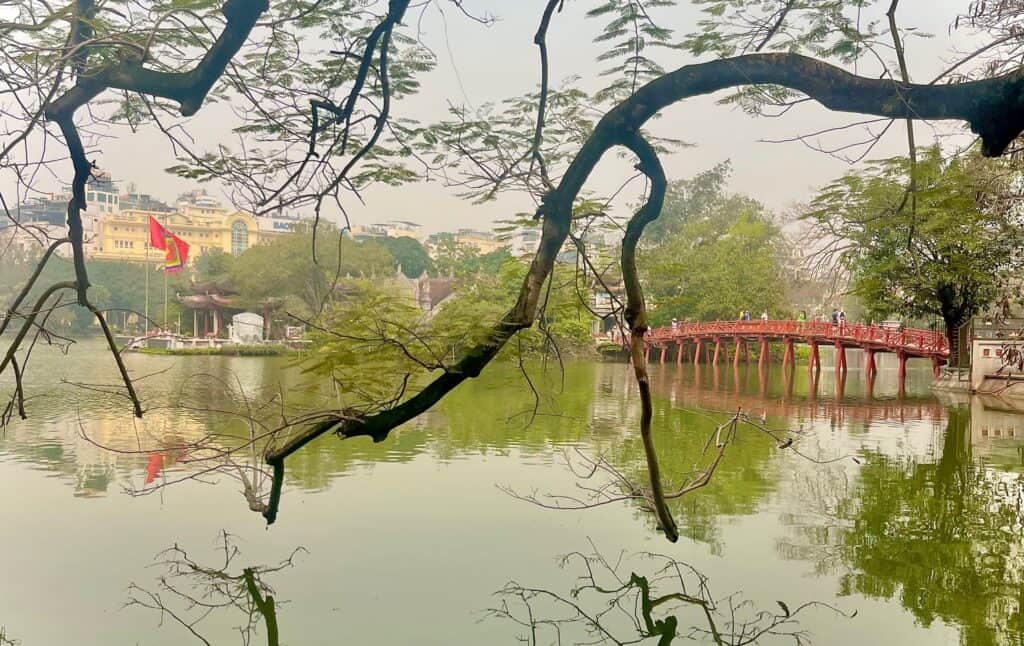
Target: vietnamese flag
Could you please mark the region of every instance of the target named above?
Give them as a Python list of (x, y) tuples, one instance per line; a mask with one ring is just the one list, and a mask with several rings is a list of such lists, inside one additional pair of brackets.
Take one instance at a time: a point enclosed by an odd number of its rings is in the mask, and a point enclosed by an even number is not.
[(165, 251), (165, 272), (176, 272), (182, 270), (187, 262), (189, 246), (186, 242), (166, 229), (154, 218), (150, 215), (149, 219), (150, 233), (150, 243), (152, 247)]

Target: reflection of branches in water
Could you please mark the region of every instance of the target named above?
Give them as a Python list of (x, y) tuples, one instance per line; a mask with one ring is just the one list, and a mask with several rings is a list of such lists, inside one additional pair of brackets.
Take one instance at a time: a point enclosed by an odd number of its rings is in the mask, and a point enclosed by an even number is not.
[(576, 551), (561, 558), (561, 566), (578, 566), (583, 572), (567, 595), (544, 589), (527, 587), (512, 581), (496, 593), (501, 599), (500, 607), (489, 609), (489, 616), (511, 622), (526, 630), (518, 641), (534, 646), (542, 643), (563, 644), (634, 644), (656, 639), (659, 646), (668, 646), (676, 640), (701, 641), (730, 646), (753, 644), (770, 637), (789, 639), (798, 644), (809, 643), (809, 635), (799, 627), (798, 616), (809, 609), (822, 608), (849, 618), (856, 616), (856, 611), (849, 615), (830, 605), (814, 601), (791, 608), (782, 601), (777, 601), (778, 611), (759, 609), (736, 592), (718, 600), (712, 595), (707, 577), (691, 566), (663, 555), (643, 553), (636, 556), (655, 565), (653, 575), (643, 576), (623, 566), (624, 553), (611, 562), (592, 546), (593, 551), (589, 556)]
[(249, 646), (262, 624), (265, 630), (268, 646), (279, 646), (279, 634), (277, 612), (278, 603), (273, 596), (273, 589), (264, 581), (264, 577), (293, 566), (295, 556), (306, 549), (298, 547), (286, 559), (275, 565), (245, 567), (235, 573), (229, 571), (240, 552), (230, 536), (225, 530), (219, 537), (220, 562), (212, 566), (205, 566), (192, 559), (184, 549), (176, 545), (158, 554), (154, 565), (164, 569), (164, 573), (157, 578), (158, 586), (154, 591), (132, 584), (128, 588), (129, 598), (125, 606), (135, 606), (160, 612), (161, 622), (168, 619), (186, 629), (194, 639), (208, 645), (212, 643), (200, 631), (202, 622), (217, 611), (236, 610), (244, 616), (244, 623), (237, 627), (243, 646)]
[[(286, 435), (291, 425), (310, 423), (310, 417), (290, 418), (283, 392), (257, 394), (247, 392), (237, 374), (227, 378), (209, 373), (195, 373), (184, 379), (167, 403), (150, 407), (147, 411), (151, 420), (154, 413), (167, 412), (169, 419), (185, 420), (186, 428), (181, 432), (154, 433), (133, 420), (134, 445), (129, 447), (108, 445), (90, 435), (83, 420), (79, 420), (79, 434), (87, 442), (107, 452), (147, 459), (145, 479), (142, 485), (130, 484), (126, 488), (130, 495), (148, 495), (184, 481), (207, 483), (222, 477), (237, 480), (250, 508), (259, 512), (265, 511), (271, 476), (265, 468), (264, 454), (275, 438)], [(200, 417), (201, 435), (189, 434), (187, 424), (189, 415)], [(75, 383), (76, 388), (107, 393), (105, 385)], [(181, 468), (171, 475), (168, 469), (172, 464)]]
[(848, 517), (854, 494), (848, 473), (840, 468), (832, 466), (809, 473), (797, 473), (787, 486), (788, 510), (780, 513), (780, 521), (790, 535), (779, 539), (776, 544), (777, 551), (783, 559), (811, 562), (817, 575), (831, 575), (837, 572), (850, 573), (853, 569), (843, 560), (844, 536), (853, 528), (853, 520)]
[[(548, 509), (569, 510), (587, 509), (625, 501), (638, 501), (643, 510), (654, 513), (659, 507), (668, 514), (666, 501), (680, 498), (708, 485), (723, 459), (728, 446), (735, 442), (740, 427), (746, 427), (766, 435), (776, 442), (779, 449), (790, 449), (807, 460), (818, 461), (796, 451), (794, 447), (796, 438), (802, 435), (802, 431), (774, 431), (740, 410), (727, 421), (718, 425), (709, 435), (703, 448), (702, 457), (706, 459), (705, 464), (689, 475), (683, 483), (667, 488), (660, 486), (647, 488), (636, 482), (613, 465), (602, 455), (592, 457), (578, 449), (564, 452), (566, 465), (578, 480), (574, 494), (542, 494), (535, 491), (526, 494), (517, 492), (506, 486), (498, 487), (516, 499), (526, 501)], [(652, 443), (644, 442), (643, 446), (648, 464), (658, 462)], [(666, 536), (674, 543), (673, 534), (667, 530)], [(658, 513), (660, 531), (664, 530)], [(652, 478), (657, 471), (650, 471)]]
[(18, 646), (21, 642), (8, 636), (7, 632), (5, 627), (0, 626), (0, 646)]

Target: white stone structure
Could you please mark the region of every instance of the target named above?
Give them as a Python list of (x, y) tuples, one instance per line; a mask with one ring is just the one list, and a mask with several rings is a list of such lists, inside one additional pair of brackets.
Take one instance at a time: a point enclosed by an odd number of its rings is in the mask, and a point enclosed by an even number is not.
[(248, 345), (261, 343), (263, 339), (264, 321), (263, 317), (257, 314), (249, 312), (243, 312), (232, 317), (232, 323), (229, 330), (230, 341), (235, 344), (244, 344)]

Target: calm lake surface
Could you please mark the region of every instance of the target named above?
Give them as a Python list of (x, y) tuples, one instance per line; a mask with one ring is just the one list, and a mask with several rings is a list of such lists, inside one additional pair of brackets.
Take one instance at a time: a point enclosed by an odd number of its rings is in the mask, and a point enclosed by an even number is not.
[[(495, 594), (510, 582), (567, 597), (585, 570), (577, 558), (560, 567), (560, 555), (598, 552), (623, 571), (653, 578), (663, 561), (641, 556), (650, 551), (702, 571), (714, 599), (747, 600), (738, 613), (775, 612), (815, 601), (836, 607), (800, 611), (794, 627), (818, 644), (1019, 644), (1024, 638), (1023, 418), (991, 402), (939, 400), (928, 391), (929, 367), (913, 368), (905, 394), (897, 391), (894, 366), (885, 365), (869, 393), (858, 368), (842, 384), (826, 366), (815, 389), (802, 365), (789, 378), (777, 367), (769, 370), (652, 365), (656, 438), (666, 481), (679, 485), (694, 471), (709, 433), (739, 407), (771, 429), (800, 429), (799, 455), (753, 430), (742, 430), (709, 486), (672, 504), (683, 538), (670, 545), (636, 504), (623, 502), (586, 510), (552, 511), (516, 499), (505, 492), (579, 495), (581, 482), (565, 464), (565, 454), (603, 455), (623, 476), (643, 478), (643, 453), (638, 438), (638, 398), (627, 365), (591, 362), (529, 370), (542, 398), (534, 421), (532, 392), (514, 366), (495, 366), (445, 400), (436, 410), (381, 443), (324, 437), (290, 459), (279, 518), (271, 528), (249, 510), (235, 479), (188, 480), (145, 496), (128, 495), (147, 481), (170, 482), (190, 473), (170, 456), (136, 451), (167, 438), (196, 438), (218, 429), (242, 392), (257, 416), (281, 413), (280, 397), (261, 409), (261, 403), (284, 391), (286, 411), (308, 409), (317, 397), (300, 371), (277, 358), (127, 356), (149, 410), (143, 421), (132, 421), (125, 400), (96, 391), (116, 382), (110, 359), (94, 341), (74, 345), (69, 356), (38, 349), (29, 374), (29, 420), (14, 422), (0, 438), (0, 489), (4, 512), (0, 526), (0, 633), (29, 646), (76, 644), (202, 644), (170, 612), (189, 623), (206, 611), (160, 585), (160, 580), (212, 607), (222, 603), (211, 577), (169, 578), (168, 561), (182, 555), (212, 572), (224, 564), (223, 534), (239, 552), (224, 571), (233, 577), (249, 566), (271, 568), (294, 555), (289, 566), (261, 574), (273, 589), (281, 644), (518, 644), (528, 629), (487, 612), (504, 604), (520, 619), (529, 616), (516, 598)], [(193, 628), (213, 644), (243, 644), (238, 628), (249, 620), (240, 609), (215, 607)], [(533, 618), (548, 621), (573, 613), (548, 597), (537, 597)], [(707, 627), (700, 609), (692, 605), (677, 612), (680, 627)], [(582, 595), (574, 600), (590, 613), (602, 611), (600, 597)], [(618, 635), (628, 634), (630, 618), (608, 615)], [(168, 612), (126, 603), (133, 597), (154, 606), (157, 596)], [(588, 638), (567, 626), (563, 644)], [(793, 643), (792, 638), (766, 636), (758, 643)], [(554, 643), (553, 633), (541, 631), (536, 643)], [(261, 626), (252, 643), (267, 643)]]

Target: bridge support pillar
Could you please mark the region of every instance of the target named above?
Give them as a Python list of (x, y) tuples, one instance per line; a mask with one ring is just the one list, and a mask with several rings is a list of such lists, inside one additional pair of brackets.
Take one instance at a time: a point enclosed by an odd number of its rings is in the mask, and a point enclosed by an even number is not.
[(769, 351), (768, 346), (768, 342), (766, 338), (762, 338), (760, 344), (759, 356), (758, 365), (760, 369), (765, 366), (768, 359)]
[(783, 367), (787, 367), (796, 362), (795, 361), (794, 342), (790, 337), (785, 340), (785, 349), (783, 357)]
[(733, 338), (734, 344), (734, 366), (738, 366), (740, 362), (741, 340), (738, 336)]
[(932, 356), (933, 371), (933, 375), (935, 378), (939, 378), (941, 374), (941, 367), (944, 363), (942, 359), (937, 356)]
[(664, 365), (667, 351), (667, 344), (662, 344), (660, 347), (660, 356), (659, 363)]
[(847, 362), (845, 348), (841, 343), (836, 343), (836, 372), (845, 374), (847, 371)]
[(677, 343), (677, 351), (676, 362), (679, 366), (682, 362), (685, 350), (684, 342), (680, 339)]
[(714, 337), (714, 353), (712, 362), (713, 367), (718, 365), (721, 347), (721, 342), (719, 337)]
[(700, 363), (700, 357), (702, 349), (703, 341), (700, 337), (695, 339), (694, 364), (697, 365)]
[(865, 349), (866, 361), (865, 371), (866, 369), (866, 375), (869, 379), (873, 378), (877, 371), (875, 356), (876, 351), (872, 348)]
[(809, 370), (813, 374), (816, 370), (820, 372), (821, 362), (818, 344), (813, 341), (810, 343)]
[(906, 365), (909, 357), (905, 352), (899, 351), (897, 355), (899, 362), (898, 374), (899, 384), (899, 391), (902, 393), (905, 389), (906, 371), (907, 373)]

